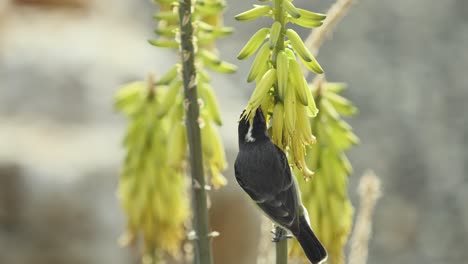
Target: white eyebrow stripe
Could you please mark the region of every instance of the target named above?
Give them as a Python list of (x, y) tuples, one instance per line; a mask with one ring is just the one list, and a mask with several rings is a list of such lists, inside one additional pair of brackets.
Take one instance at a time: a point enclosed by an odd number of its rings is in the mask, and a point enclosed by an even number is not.
[(245, 136), (245, 141), (248, 142), (254, 142), (256, 139), (252, 136), (253, 126), (254, 125), (250, 125), (250, 126), (246, 135)]

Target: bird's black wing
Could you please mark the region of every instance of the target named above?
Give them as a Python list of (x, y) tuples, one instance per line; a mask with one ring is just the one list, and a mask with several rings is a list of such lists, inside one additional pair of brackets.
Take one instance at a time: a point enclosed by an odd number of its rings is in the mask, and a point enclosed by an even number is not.
[(278, 158), (278, 172), (280, 179), (277, 183), (280, 183), (273, 197), (262, 203), (257, 203), (260, 208), (276, 222), (282, 226), (291, 230), (298, 228), (298, 208), (297, 191), (294, 180), (292, 177), (291, 172), (287, 158), (285, 154), (280, 148), (273, 144)]
[(236, 162), (234, 166), (235, 172), (235, 176), (236, 180), (242, 189), (250, 196), (252, 200), (257, 203), (261, 203), (265, 201), (266, 198), (253, 186), (242, 177), (237, 161)]
[[(265, 213), (271, 219), (278, 224), (289, 229), (293, 228), (293, 225), (298, 223), (297, 219), (298, 209), (296, 187), (292, 178), (291, 171), (289, 167), (288, 160), (284, 152), (271, 142), (267, 147), (268, 151), (262, 152), (269, 157), (261, 160), (268, 164), (263, 164), (262, 171), (246, 170), (242, 170), (235, 164), (235, 172), (237, 181), (242, 188), (256, 203)], [(250, 162), (257, 162), (249, 157), (245, 157), (243, 163)], [(258, 177), (266, 177), (259, 180)], [(253, 166), (257, 169), (257, 164)]]

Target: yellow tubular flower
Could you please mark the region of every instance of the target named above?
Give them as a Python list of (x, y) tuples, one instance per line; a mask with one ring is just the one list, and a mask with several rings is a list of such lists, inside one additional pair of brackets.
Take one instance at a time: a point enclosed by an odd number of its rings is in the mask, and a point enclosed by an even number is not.
[[(344, 152), (357, 142), (357, 138), (352, 131), (350, 126), (342, 120), (334, 103), (328, 102), (330, 96), (335, 101), (341, 89), (334, 89), (338, 84), (321, 83), (319, 87), (314, 87), (319, 110), (317, 117), (312, 120), (311, 125), (317, 137), (317, 142), (308, 149), (306, 160), (307, 165), (315, 171), (312, 184), (298, 177), (298, 181), (302, 194), (302, 201), (308, 210), (312, 226), (329, 253), (329, 264), (344, 264), (344, 256), (343, 249), (348, 239), (352, 225), (353, 209), (347, 193), (348, 177), (351, 172), (351, 168)], [(349, 114), (348, 109), (354, 108), (347, 99), (339, 99), (342, 112)], [(303, 257), (302, 252), (298, 244), (294, 242), (290, 254), (297, 257)], [(356, 138), (350, 142), (348, 138)], [(328, 91), (327, 87), (334, 87)]]
[(249, 40), (242, 49), (237, 56), (237, 58), (242, 60), (243, 59), (247, 58), (254, 54), (263, 43), (263, 42), (266, 38), (270, 32), (270, 28), (263, 28), (259, 30), (249, 39)]
[(297, 125), (298, 133), (302, 141), (306, 143), (308, 145), (314, 144), (316, 140), (311, 131), (311, 125), (310, 127), (309, 116), (308, 118), (306, 107), (300, 104), (296, 104), (296, 109)]
[(255, 80), (256, 79), (258, 75), (262, 74), (261, 69), (263, 65), (268, 65), (267, 63), (269, 59), (270, 55), (270, 51), (269, 47), (267, 43), (265, 43), (260, 49), (252, 64), (248, 75), (247, 82), (251, 82)]
[(295, 135), (294, 134), (296, 129), (296, 96), (295, 91), (293, 88), (292, 90), (293, 86), (290, 82), (289, 84), (285, 94), (285, 100), (284, 104), (285, 112), (284, 120), (286, 124), (285, 126), (286, 126), (288, 132), (291, 137)]
[(289, 74), (289, 62), (286, 54), (284, 51), (280, 51), (277, 56), (276, 61), (277, 75), (278, 83), (277, 87), (278, 87), (277, 91), (280, 101), (284, 101), (284, 97), (286, 89), (287, 89)]
[(283, 123), (284, 115), (284, 108), (282, 104), (281, 103), (277, 103), (274, 107), (273, 116), (274, 116), (273, 120), (272, 129), (272, 139), (275, 144), (279, 147), (283, 149), (283, 131), (284, 121)]
[(201, 83), (199, 86), (200, 96), (204, 101), (206, 105), (206, 108), (210, 116), (217, 125), (222, 125), (221, 115), (220, 112), (216, 97), (211, 87), (204, 83)]
[(302, 105), (307, 106), (308, 104), (308, 97), (307, 93), (308, 91), (308, 87), (304, 84), (306, 84), (299, 65), (296, 60), (289, 59), (289, 67), (290, 73), (289, 77), (295, 89), (297, 97)]
[(177, 169), (181, 169), (182, 165), (181, 160), (185, 160), (186, 156), (187, 148), (187, 144), (186, 131), (185, 127), (181, 121), (178, 121), (173, 127), (170, 134), (171, 135), (168, 139), (168, 147), (171, 151), (168, 152), (168, 165), (173, 168)]
[(235, 16), (235, 19), (239, 21), (246, 21), (253, 20), (262, 16), (269, 14), (271, 11), (271, 7), (269, 6), (253, 6), (255, 7), (251, 9), (240, 14)]

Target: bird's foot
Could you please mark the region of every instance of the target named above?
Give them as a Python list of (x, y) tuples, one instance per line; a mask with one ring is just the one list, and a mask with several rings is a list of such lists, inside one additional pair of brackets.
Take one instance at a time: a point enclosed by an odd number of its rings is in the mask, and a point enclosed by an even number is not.
[(275, 227), (271, 232), (273, 235), (272, 242), (276, 243), (280, 241), (285, 239), (289, 239), (293, 237), (293, 236), (287, 233), (287, 231), (280, 227)]

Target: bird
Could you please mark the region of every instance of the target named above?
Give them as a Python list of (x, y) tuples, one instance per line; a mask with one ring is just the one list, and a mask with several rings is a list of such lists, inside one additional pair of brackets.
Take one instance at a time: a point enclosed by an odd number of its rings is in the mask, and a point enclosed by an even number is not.
[[(277, 225), (289, 231), (297, 239), (305, 254), (312, 264), (324, 263), (327, 259), (327, 251), (314, 233), (310, 225), (306, 208), (302, 204), (298, 187), (295, 178), (292, 174), (286, 155), (283, 150), (273, 143), (267, 132), (267, 127), (262, 110), (258, 107), (253, 118), (247, 118), (243, 111), (238, 126), (238, 137), (239, 151), (235, 163), (235, 178), (239, 185), (263, 212)], [(278, 233), (272, 241), (276, 242), (289, 237)]]

